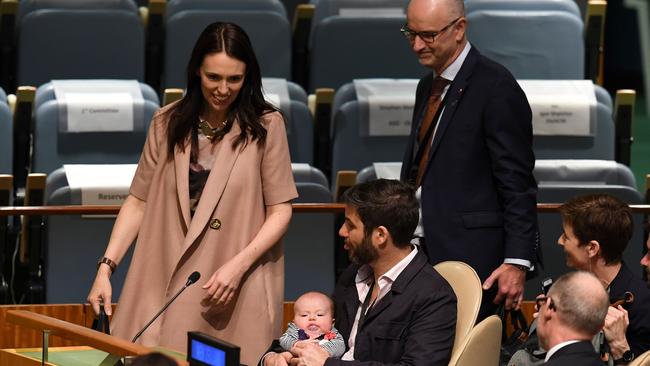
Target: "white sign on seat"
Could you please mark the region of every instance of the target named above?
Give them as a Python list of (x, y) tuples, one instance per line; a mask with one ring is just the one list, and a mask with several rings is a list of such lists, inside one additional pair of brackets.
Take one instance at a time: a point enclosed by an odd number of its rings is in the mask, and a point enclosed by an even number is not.
[(66, 177), (71, 190), (77, 190), (81, 192), (81, 205), (121, 205), (128, 196), (130, 187), (137, 168), (137, 164), (70, 164), (64, 166)]
[(59, 131), (65, 133), (104, 132), (117, 132), (143, 130), (144, 122), (144, 101), (139, 83), (135, 80), (53, 80), (52, 83), (57, 101), (60, 106)]
[(593, 82), (589, 80), (518, 80), (519, 84), (524, 91), (529, 102), (532, 112), (533, 134), (537, 136), (593, 136), (596, 132), (596, 122), (595, 124), (597, 102)]
[(357, 99), (360, 105), (360, 136), (408, 136), (410, 131), (418, 79), (355, 79), (354, 83)]

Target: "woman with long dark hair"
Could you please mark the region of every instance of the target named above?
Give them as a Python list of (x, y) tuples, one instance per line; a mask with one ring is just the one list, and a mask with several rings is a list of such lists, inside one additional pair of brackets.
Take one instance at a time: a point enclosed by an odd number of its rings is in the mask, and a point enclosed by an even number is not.
[(197, 41), (188, 64), (186, 95), (178, 102), (161, 109), (154, 117), (130, 192), (117, 218), (107, 249), (98, 264), (98, 272), (88, 299), (97, 313), (102, 302), (110, 315), (111, 291), (110, 276), (137, 236), (137, 243), (112, 326), (113, 334), (130, 340), (184, 284), (192, 272), (199, 271), (203, 276), (197, 285), (189, 287), (139, 339), (140, 343), (186, 350), (187, 330), (198, 330), (242, 346), (242, 363), (253, 364), (275, 336), (280, 334), (284, 278), (283, 248), (279, 242), (291, 218), (290, 200), (298, 197), (292, 175), (284, 121), (280, 112), (264, 100), (261, 85), (261, 73), (249, 39), (243, 30), (234, 24), (214, 23), (206, 28)]

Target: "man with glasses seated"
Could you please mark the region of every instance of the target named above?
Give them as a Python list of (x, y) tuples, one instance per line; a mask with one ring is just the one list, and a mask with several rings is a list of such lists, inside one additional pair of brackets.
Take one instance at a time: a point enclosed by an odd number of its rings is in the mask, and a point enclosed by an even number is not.
[(562, 275), (551, 287), (547, 296), (537, 297), (537, 304), (539, 311), (537, 332), (540, 344), (543, 348), (549, 350), (546, 355), (545, 364), (556, 366), (601, 366), (603, 365), (590, 340), (603, 328), (609, 305), (608, 296), (600, 282), (595, 276), (587, 272), (578, 271)]
[(505, 303), (506, 309), (519, 308), (527, 271), (532, 269), (537, 257), (536, 183), (532, 174), (535, 160), (532, 148), (532, 114), (524, 92), (507, 69), (483, 56), (466, 39), (467, 24), (462, 0), (411, 0), (407, 10), (407, 21), (401, 30), (422, 65), (433, 70), (418, 83), (411, 133), (403, 161), (401, 179), (415, 184), (421, 196), (421, 220), (416, 234), (432, 265), (447, 260), (460, 260), (472, 266), (484, 283), (485, 294), (479, 318), (493, 314), (497, 303)]

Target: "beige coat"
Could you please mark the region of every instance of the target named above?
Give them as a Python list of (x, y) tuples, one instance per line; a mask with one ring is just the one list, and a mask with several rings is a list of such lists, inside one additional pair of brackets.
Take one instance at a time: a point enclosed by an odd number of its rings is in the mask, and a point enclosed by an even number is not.
[[(206, 293), (201, 287), (217, 269), (238, 253), (253, 239), (265, 220), (265, 206), (286, 202), (298, 196), (292, 176), (285, 126), (279, 113), (273, 113), (264, 117), (263, 123), (267, 130), (266, 143), (262, 146), (250, 141), (245, 148), (232, 149), (232, 141), (241, 132), (237, 122), (216, 148), (216, 157), (194, 216), (190, 217), (188, 178), (189, 170), (189, 147), (182, 151), (177, 148), (172, 160), (168, 159), (166, 136), (167, 120), (159, 113), (154, 117), (131, 188), (131, 194), (146, 201), (146, 209), (132, 260), (112, 325), (113, 335), (130, 340), (139, 330), (184, 284), (192, 271), (200, 271), (201, 277), (197, 284), (190, 286), (142, 336), (138, 343), (167, 347), (186, 352), (187, 331), (198, 330), (241, 346), (241, 363), (255, 364), (274, 338), (281, 334), (282, 307), (284, 291), (284, 264), (283, 247), (280, 242), (262, 256), (242, 280), (239, 292), (227, 310), (205, 307), (200, 304)], [(215, 218), (221, 222), (220, 228), (210, 224)]]

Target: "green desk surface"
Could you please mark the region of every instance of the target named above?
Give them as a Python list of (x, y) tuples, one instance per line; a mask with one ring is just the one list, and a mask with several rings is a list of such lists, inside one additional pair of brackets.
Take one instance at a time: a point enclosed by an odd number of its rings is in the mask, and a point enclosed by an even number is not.
[[(106, 352), (86, 347), (55, 347), (49, 349), (48, 356), (48, 362), (56, 365), (65, 366), (102, 366), (112, 364), (108, 362), (102, 365), (102, 362), (110, 355)], [(186, 355), (179, 352), (163, 348), (154, 348), (156, 352), (160, 352), (176, 359), (182, 360), (186, 360)], [(17, 353), (36, 359), (41, 360), (41, 351), (37, 349), (33, 349), (17, 350)]]

